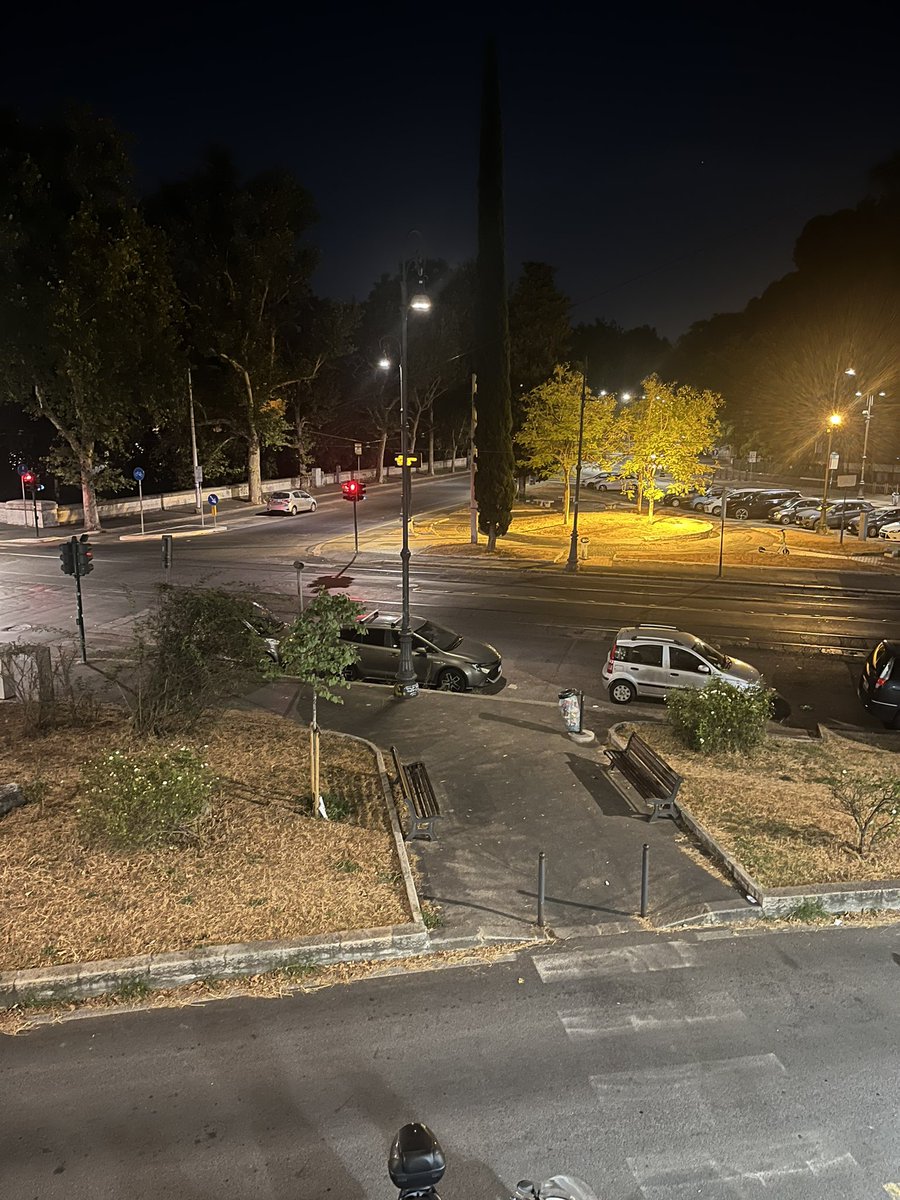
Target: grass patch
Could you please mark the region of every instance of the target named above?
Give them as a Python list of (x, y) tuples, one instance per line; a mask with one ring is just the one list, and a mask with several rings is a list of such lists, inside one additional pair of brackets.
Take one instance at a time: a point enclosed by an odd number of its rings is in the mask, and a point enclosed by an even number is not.
[[(308, 728), (267, 713), (226, 711), (180, 742), (201, 758), (219, 782), (209, 802), (202, 840), (127, 851), (85, 841), (76, 814), (83, 801), (83, 767), (101, 754), (145, 752), (147, 743), (136, 742), (122, 713), (104, 709), (94, 726), (52, 729), (41, 739), (41, 778), (47, 782), (42, 804), (19, 807), (0, 822), (0, 971), (189, 949), (203, 945), (301, 938), (329, 932), (404, 923), (411, 918), (390, 830), (376, 758), (368, 746), (336, 734), (322, 734), (322, 792), (347, 799), (350, 821), (320, 820), (295, 803), (308, 777)], [(0, 708), (0, 768), (4, 777), (26, 779), (34, 774), (34, 744), (22, 736), (21, 715), (15, 706)]]
[(897, 772), (897, 755), (893, 750), (844, 738), (826, 730), (821, 740), (769, 738), (751, 755), (728, 753), (698, 755), (686, 750), (669, 727), (653, 723), (640, 726), (641, 735), (685, 778), (678, 798), (764, 888), (900, 878), (900, 838), (888, 838), (876, 843), (868, 857), (862, 859), (855, 849), (857, 833), (851, 818), (836, 805), (828, 780), (844, 770), (872, 778)]
[(824, 921), (831, 922), (835, 918), (827, 912), (820, 901), (810, 899), (806, 899), (796, 906), (788, 915), (788, 920), (806, 923), (816, 923)]

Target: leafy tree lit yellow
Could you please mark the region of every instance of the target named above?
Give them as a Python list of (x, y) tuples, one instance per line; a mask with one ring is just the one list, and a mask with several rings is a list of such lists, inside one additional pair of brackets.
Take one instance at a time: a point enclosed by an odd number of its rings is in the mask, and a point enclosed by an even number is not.
[[(561, 474), (564, 482), (564, 524), (569, 521), (571, 475), (577, 467), (580, 412), (582, 391), (582, 375), (567, 364), (557, 364), (551, 378), (534, 389), (524, 399), (525, 420), (517, 438), (525, 463), (537, 470)], [(610, 398), (592, 396), (590, 389), (586, 392), (582, 460), (608, 466), (616, 449), (613, 417), (614, 403)]]
[(660, 476), (672, 477), (670, 489), (684, 494), (693, 486), (701, 486), (710, 478), (713, 468), (699, 459), (715, 445), (719, 434), (718, 409), (723, 402), (721, 396), (713, 392), (661, 381), (657, 376), (651, 375), (643, 382), (643, 396), (631, 402), (619, 421), (626, 459), (617, 467), (620, 475), (635, 479), (637, 510), (641, 511), (644, 498), (648, 501), (648, 514), (651, 520), (655, 503), (664, 493), (656, 482)]

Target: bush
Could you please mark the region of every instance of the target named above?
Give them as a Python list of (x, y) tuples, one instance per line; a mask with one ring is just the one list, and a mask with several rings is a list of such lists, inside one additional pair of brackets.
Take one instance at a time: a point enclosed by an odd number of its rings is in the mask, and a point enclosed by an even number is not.
[(743, 689), (716, 679), (702, 689), (687, 689), (670, 692), (667, 698), (667, 706), (670, 723), (677, 736), (691, 749), (704, 753), (727, 751), (749, 752), (764, 740), (767, 723), (771, 716), (774, 693), (769, 689), (758, 686)]
[(181, 844), (198, 839), (216, 782), (208, 767), (189, 749), (181, 749), (170, 753), (128, 754), (116, 751), (88, 765), (83, 774), (84, 801), (78, 811), (79, 827), (86, 841), (123, 849), (140, 849), (163, 845)]
[(900, 835), (900, 776), (879, 777), (857, 775), (842, 769), (840, 776), (828, 779), (836, 809), (851, 818), (856, 830), (854, 849), (864, 859), (877, 841)]

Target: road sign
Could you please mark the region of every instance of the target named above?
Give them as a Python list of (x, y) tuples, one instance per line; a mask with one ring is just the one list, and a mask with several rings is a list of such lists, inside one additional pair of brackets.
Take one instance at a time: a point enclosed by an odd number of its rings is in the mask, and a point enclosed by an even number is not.
[(840, 489), (853, 488), (857, 483), (857, 478), (856, 474), (837, 475), (836, 486)]
[(194, 469), (194, 480), (197, 485), (201, 485), (203, 481), (203, 465), (197, 465)]
[(219, 497), (214, 493), (210, 493), (207, 498), (208, 502), (211, 507), (217, 507), (219, 502)]
[(839, 465), (840, 457), (838, 452), (832, 452), (830, 456), (829, 465), (829, 470), (834, 471), (838, 469)]
[(19, 464), (17, 468), (17, 472), (20, 477), (22, 477), (31, 472), (28, 466), (24, 464)]
[(748, 462), (752, 464), (758, 461), (758, 451), (748, 451)]
[(354, 454), (357, 456), (361, 456), (362, 452), (362, 444), (357, 441), (354, 445)]
[(145, 478), (145, 474), (144, 469), (140, 467), (136, 467), (133, 471), (133, 477), (136, 481), (140, 483)]
[[(406, 465), (409, 466), (415, 465), (418, 461), (417, 456), (407, 455), (406, 458)], [(404, 466), (404, 460), (402, 455), (399, 454), (395, 456), (395, 463), (399, 466)]]

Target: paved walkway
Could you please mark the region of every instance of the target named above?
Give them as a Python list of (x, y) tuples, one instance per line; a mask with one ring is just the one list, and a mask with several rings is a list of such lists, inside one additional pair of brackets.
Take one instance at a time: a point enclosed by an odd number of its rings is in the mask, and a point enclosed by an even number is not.
[[(670, 820), (649, 824), (645, 815), (634, 812), (607, 780), (600, 766), (606, 725), (597, 726), (598, 741), (590, 746), (576, 745), (566, 737), (556, 704), (495, 697), (422, 692), (414, 701), (396, 701), (388, 687), (355, 683), (342, 706), (321, 705), (321, 727), (359, 735), (379, 745), (390, 764), (389, 747), (396, 744), (404, 760), (424, 759), (445, 815), (438, 825), (438, 841), (408, 843), (423, 873), (421, 894), (440, 905), (444, 923), (435, 940), (448, 945), (533, 936), (536, 918), (538, 855), (543, 850), (547, 857), (546, 924), (559, 935), (589, 934), (633, 924), (639, 911), (642, 844), (650, 845), (650, 918), (659, 925), (701, 915), (709, 905), (746, 909), (742, 895), (683, 853), (684, 836)], [(295, 710), (296, 685), (284, 680), (255, 694), (254, 704), (304, 719), (310, 708), (304, 695)]]

